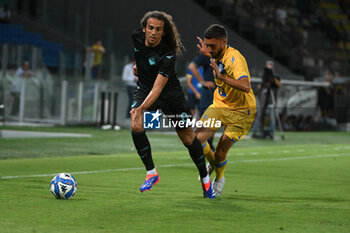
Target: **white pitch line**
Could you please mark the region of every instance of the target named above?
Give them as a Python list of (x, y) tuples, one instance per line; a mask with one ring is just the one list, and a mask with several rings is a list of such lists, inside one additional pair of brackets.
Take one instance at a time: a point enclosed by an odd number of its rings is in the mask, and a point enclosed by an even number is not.
[[(341, 154), (333, 154), (317, 155), (309, 156), (287, 157), (280, 158), (264, 159), (258, 159), (246, 160), (234, 161), (228, 162), (232, 164), (243, 163), (266, 162), (284, 161), (297, 160), (307, 159), (318, 158), (337, 157), (344, 156), (350, 156), (350, 153), (343, 153)], [(78, 174), (94, 174), (99, 173), (118, 172), (127, 171), (142, 170), (145, 168), (143, 167), (138, 167), (134, 168), (129, 168), (111, 169), (99, 170), (91, 171), (71, 172), (69, 173), (73, 175)], [(42, 174), (32, 175), (10, 176), (6, 176), (0, 178), (2, 179), (6, 179), (27, 178), (44, 177), (57, 175), (57, 173), (53, 173), (49, 174)], [(193, 162), (189, 164), (178, 164), (162, 165), (156, 166), (159, 168), (174, 167), (193, 166)]]

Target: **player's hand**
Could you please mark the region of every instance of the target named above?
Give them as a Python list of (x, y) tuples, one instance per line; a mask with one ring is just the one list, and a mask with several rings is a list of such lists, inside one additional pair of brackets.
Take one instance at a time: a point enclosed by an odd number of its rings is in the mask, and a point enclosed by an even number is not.
[(214, 82), (210, 81), (204, 81), (202, 85), (207, 88), (211, 90), (211, 89), (215, 89), (216, 88), (216, 84)]
[(209, 59), (211, 60), (211, 62), (210, 66), (212, 67), (214, 76), (215, 78), (222, 81), (224, 80), (224, 76), (220, 73), (219, 68), (213, 59)]
[(197, 100), (198, 98), (198, 101), (201, 97), (201, 94), (199, 92), (195, 92), (195, 96)]
[(138, 73), (136, 64), (134, 65), (133, 66), (133, 74), (136, 76), (138, 76)]
[(201, 54), (203, 54), (203, 55), (208, 57), (211, 58), (211, 54), (209, 52), (208, 48), (205, 44), (202, 38), (198, 37), (197, 38), (199, 42), (199, 44), (197, 44), (197, 46), (199, 49)]
[(131, 109), (130, 113), (131, 115), (131, 124), (132, 128), (142, 128), (143, 111), (143, 109), (139, 107), (140, 108), (135, 108)]

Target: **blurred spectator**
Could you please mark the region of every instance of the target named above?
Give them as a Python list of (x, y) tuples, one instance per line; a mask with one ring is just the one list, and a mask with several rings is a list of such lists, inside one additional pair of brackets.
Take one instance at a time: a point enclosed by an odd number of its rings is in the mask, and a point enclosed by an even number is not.
[(287, 15), (287, 13), (285, 9), (281, 7), (280, 7), (276, 9), (275, 14), (277, 23), (279, 23), (282, 27), (286, 25)]
[(282, 127), (283, 130), (286, 131), (288, 130), (288, 126), (287, 117), (285, 114), (280, 114), (280, 116)]
[(310, 115), (306, 117), (305, 122), (303, 129), (303, 131), (310, 131), (312, 130), (312, 126), (313, 122), (312, 115), (311, 117)]
[(267, 23), (267, 27), (270, 29), (273, 29), (275, 26), (275, 10), (274, 6), (267, 6), (269, 7), (265, 8), (266, 12)]
[[(274, 134), (276, 121), (276, 114), (275, 109), (277, 106), (277, 96), (278, 88), (282, 86), (280, 79), (275, 73), (274, 68), (274, 63), (271, 61), (267, 61), (262, 78), (262, 83), (260, 86), (261, 91), (260, 94), (260, 110), (258, 113), (256, 124), (253, 130), (253, 137), (260, 137), (264, 138), (269, 137), (272, 139), (274, 138)], [(268, 120), (267, 127), (265, 127), (266, 123), (265, 117), (268, 116)], [(256, 131), (259, 130), (259, 133)]]
[[(213, 71), (210, 65), (210, 59), (202, 54), (198, 56), (192, 61), (188, 67), (189, 69), (192, 73), (195, 79), (196, 79), (202, 84), (203, 88), (201, 88), (200, 95), (201, 95), (199, 107), (200, 109), (200, 117), (208, 107), (212, 104), (213, 98), (213, 94), (216, 87), (214, 80)], [(202, 70), (202, 72), (199, 71)]]
[(310, 131), (312, 130), (313, 120), (312, 116), (309, 115), (305, 118), (301, 113), (297, 118), (295, 115), (291, 115), (287, 117), (285, 114), (280, 114), (281, 123), (284, 131)]
[[(202, 87), (201, 83), (194, 77), (190, 69), (188, 69), (186, 76), (187, 80), (188, 92), (187, 90), (188, 106), (189, 106), (192, 117), (195, 118), (196, 112), (198, 113), (196, 118), (200, 118), (199, 108), (199, 104), (201, 97), (200, 91)], [(202, 69), (198, 71), (201, 73), (203, 72)]]
[(337, 44), (340, 40), (340, 35), (338, 31), (334, 25), (331, 19), (330, 19), (325, 11), (322, 11), (319, 21), (320, 21), (320, 26), (321, 28), (327, 36), (332, 42)]
[(20, 95), (24, 79), (27, 78), (34, 76), (34, 74), (33, 72), (29, 70), (29, 63), (30, 62), (26, 61), (17, 69), (14, 79), (12, 81), (11, 89), (11, 93), (13, 100), (12, 108), (10, 112), (11, 112), (12, 115), (16, 115), (18, 114), (20, 99)]
[[(210, 65), (210, 59), (202, 54), (201, 54), (195, 58), (188, 66), (189, 70), (193, 73), (194, 79), (198, 80), (199, 83), (202, 84), (202, 88), (200, 90), (199, 113), (200, 118), (201, 117), (207, 108), (213, 103), (214, 91), (216, 87), (216, 85), (214, 81), (213, 71)], [(211, 137), (207, 140), (212, 150), (216, 150), (213, 144), (213, 137)], [(202, 74), (200, 71), (202, 68)]]
[(288, 116), (287, 120), (288, 124), (288, 130), (291, 131), (295, 131), (296, 129), (296, 116), (294, 115), (290, 115), (292, 116)]
[(135, 64), (136, 63), (134, 58), (132, 58), (132, 61), (124, 66), (122, 75), (122, 79), (125, 83), (127, 88), (128, 100), (128, 106), (126, 114), (126, 118), (130, 118), (131, 102), (132, 102), (135, 91), (136, 91), (138, 78), (134, 75), (133, 71), (133, 67)]
[[(333, 1), (333, 4), (339, 4), (340, 10), (328, 9), (321, 4), (319, 0), (295, 0), (279, 1), (275, 0), (271, 1), (263, 0), (221, 0), (218, 2), (224, 2), (221, 7), (229, 8), (229, 2), (235, 10), (236, 8), (237, 18), (236, 29), (240, 34), (281, 63), (297, 74), (303, 75), (308, 79), (312, 79), (318, 75), (317, 62), (320, 61), (320, 68), (323, 62), (335, 63), (339, 66), (343, 73), (348, 72), (347, 66), (348, 54), (337, 52), (337, 46), (340, 41), (344, 44), (348, 41), (348, 37), (347, 33), (343, 33), (342, 25), (336, 26), (333, 23), (342, 21), (336, 19), (332, 22), (329, 17), (330, 14), (344, 13), (349, 15), (350, 9), (350, 0), (345, 0)], [(319, 34), (316, 29), (318, 25), (320, 30), (328, 37), (324, 40), (324, 36)], [(230, 19), (227, 14), (223, 14), (221, 19)], [(308, 53), (307, 57), (301, 57), (300, 54)], [(309, 37), (316, 43), (308, 43)], [(303, 65), (304, 58), (308, 60)], [(330, 42), (335, 46), (329, 46)], [(346, 21), (343, 20), (346, 28)], [(198, 0), (196, 2), (204, 2)], [(228, 11), (224, 9), (223, 12)], [(232, 23), (227, 24), (232, 25)]]
[(2, 5), (4, 6), (0, 8), (0, 23), (9, 24), (11, 20), (11, 13), (10, 9), (9, 9), (7, 4), (4, 4), (6, 5)]
[(300, 32), (302, 39), (302, 45), (306, 46), (307, 45), (308, 37), (308, 31), (304, 28), (306, 27), (302, 27), (300, 28)]
[(326, 124), (329, 124), (334, 126), (333, 116), (334, 96), (334, 91), (333, 87), (332, 82), (334, 75), (332, 72), (326, 70), (325, 75), (325, 82), (327, 82), (331, 85), (328, 87), (323, 87), (319, 88), (318, 93), (318, 104), (316, 104), (320, 107), (323, 120)]
[(103, 48), (102, 42), (103, 41), (99, 40), (91, 47), (89, 47), (88, 46), (87, 51), (92, 51), (93, 53), (93, 61), (91, 75), (93, 80), (99, 79), (98, 78), (101, 72), (101, 67), (103, 56), (104, 53), (106, 52), (104, 46)]
[(301, 113), (297, 118), (296, 122), (296, 126), (295, 127), (297, 131), (302, 131), (304, 130), (305, 120), (304, 122), (304, 117)]

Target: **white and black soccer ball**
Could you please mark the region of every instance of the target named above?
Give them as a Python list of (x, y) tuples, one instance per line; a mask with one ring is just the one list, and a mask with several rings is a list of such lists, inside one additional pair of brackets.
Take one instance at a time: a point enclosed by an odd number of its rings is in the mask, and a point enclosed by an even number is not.
[(53, 195), (58, 199), (67, 199), (72, 198), (75, 194), (77, 190), (77, 183), (75, 179), (71, 174), (67, 173), (60, 173), (55, 176), (52, 180), (50, 184), (50, 188)]

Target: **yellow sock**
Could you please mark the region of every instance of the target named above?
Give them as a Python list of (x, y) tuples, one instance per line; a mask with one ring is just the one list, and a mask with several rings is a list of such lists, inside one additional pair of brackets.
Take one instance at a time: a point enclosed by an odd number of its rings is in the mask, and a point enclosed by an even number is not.
[(215, 166), (214, 166), (216, 174), (216, 180), (217, 180), (221, 179), (224, 175), (224, 172), (227, 166), (227, 158), (226, 160), (219, 162), (215, 162)]
[(215, 160), (214, 153), (211, 149), (209, 143), (205, 142), (202, 147), (203, 147), (203, 152), (207, 160), (213, 168), (215, 165)]

